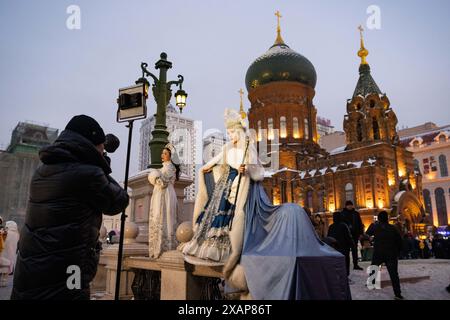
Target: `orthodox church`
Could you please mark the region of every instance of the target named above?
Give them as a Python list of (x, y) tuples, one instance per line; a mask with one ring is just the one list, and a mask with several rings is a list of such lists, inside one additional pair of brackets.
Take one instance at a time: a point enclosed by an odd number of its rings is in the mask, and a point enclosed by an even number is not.
[(293, 202), (310, 209), (313, 214), (317, 213), (331, 220), (331, 213), (343, 208), (346, 200), (352, 200), (360, 214), (367, 228), (381, 208), (399, 220), (406, 230), (416, 233), (424, 232), (427, 220), (423, 206), (421, 172), (415, 169), (412, 153), (399, 144), (397, 132), (397, 117), (386, 94), (382, 92), (371, 75), (371, 70), (366, 58), (369, 53), (364, 44), (363, 31), (361, 27), (359, 78), (351, 98), (347, 100), (343, 126), (346, 136), (346, 146), (329, 152), (319, 147), (316, 121), (317, 109), (313, 102), (317, 77), (313, 64), (305, 57), (288, 46), (282, 38), (280, 28), (280, 15), (277, 11), (278, 25), (275, 43), (251, 64), (247, 71), (245, 81), (251, 106), (248, 112), (249, 127), (256, 135), (260, 155), (267, 155), (266, 174), (264, 186), (274, 204)]

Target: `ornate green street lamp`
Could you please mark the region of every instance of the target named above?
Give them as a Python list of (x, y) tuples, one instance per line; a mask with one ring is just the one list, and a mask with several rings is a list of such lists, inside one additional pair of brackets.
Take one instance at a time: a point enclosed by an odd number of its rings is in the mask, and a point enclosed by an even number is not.
[(149, 144), (151, 157), (151, 164), (147, 167), (152, 168), (159, 168), (162, 166), (161, 159), (161, 154), (164, 147), (169, 141), (168, 140), (169, 132), (167, 131), (166, 120), (166, 109), (171, 97), (171, 86), (174, 85), (179, 86), (179, 90), (175, 94), (176, 104), (180, 109), (180, 113), (186, 105), (187, 94), (182, 88), (182, 84), (185, 78), (181, 75), (177, 75), (179, 80), (167, 82), (167, 70), (172, 68), (172, 62), (167, 60), (167, 54), (163, 52), (160, 55), (160, 59), (155, 64), (155, 69), (159, 69), (159, 80), (157, 77), (147, 70), (148, 64), (144, 62), (141, 63), (142, 77), (135, 83), (142, 83), (146, 84), (146, 91), (148, 96), (149, 83), (145, 77), (151, 77), (154, 82), (152, 86), (152, 92), (157, 105), (157, 111), (155, 117), (155, 126), (152, 132), (152, 139)]

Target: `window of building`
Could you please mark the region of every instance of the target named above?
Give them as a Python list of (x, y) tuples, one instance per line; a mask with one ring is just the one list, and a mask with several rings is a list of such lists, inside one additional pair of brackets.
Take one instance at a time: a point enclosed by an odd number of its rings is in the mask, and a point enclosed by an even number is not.
[(355, 203), (354, 198), (354, 189), (352, 184), (351, 183), (347, 183), (345, 186), (345, 199), (346, 201), (349, 200)]
[(305, 139), (309, 139), (309, 123), (307, 118), (305, 118), (304, 121), (304, 137)]
[(440, 226), (447, 225), (448, 223), (447, 211), (445, 195), (444, 194), (444, 190), (441, 188), (437, 188), (435, 191), (436, 211), (437, 211), (438, 221), (438, 225)]
[(261, 141), (262, 139), (262, 125), (261, 120), (258, 120), (257, 124), (258, 132), (258, 141)]
[(439, 137), (439, 142), (441, 143), (446, 142), (446, 138), (445, 134), (441, 134)]
[(378, 122), (376, 118), (374, 117), (372, 120), (373, 135), (374, 139), (374, 140), (378, 140), (380, 139), (380, 135)]
[(280, 137), (282, 138), (286, 138), (287, 136), (286, 119), (287, 118), (283, 116), (281, 117), (280, 118)]
[(320, 191), (319, 189), (318, 198), (319, 198), (318, 205), (319, 205), (318, 210), (320, 212), (324, 212), (325, 210), (326, 205), (326, 201), (325, 190), (321, 189)]
[(40, 132), (36, 132), (35, 134), (34, 132), (33, 138), (36, 140), (42, 140), (44, 139), (44, 135)]
[(428, 189), (424, 189), (423, 192), (424, 201), (425, 205), (425, 209), (427, 213), (431, 214), (432, 212), (431, 194), (429, 190)]
[(286, 181), (282, 181), (281, 186), (281, 199), (282, 203), (288, 202), (287, 201), (287, 185)]
[(414, 166), (414, 170), (418, 172), (421, 172), (419, 161), (416, 159), (414, 159), (413, 162)]
[(446, 177), (448, 176), (448, 172), (446, 156), (442, 154), (439, 157), (439, 161), (440, 173), (441, 177)]
[(273, 140), (274, 138), (274, 133), (273, 122), (273, 118), (269, 118), (268, 121), (268, 138), (269, 140)]
[(436, 172), (437, 170), (437, 164), (435, 159), (434, 156), (430, 156), (429, 158), (430, 168), (432, 172)]
[(299, 124), (298, 119), (299, 118), (295, 117), (293, 119), (293, 137), (297, 139), (300, 138), (299, 129)]
[(428, 174), (430, 171), (429, 160), (428, 158), (424, 158), (422, 161), (424, 170), (424, 174)]
[(360, 142), (363, 140), (363, 127), (362, 122), (363, 124), (363, 119), (359, 119), (357, 122), (357, 141)]

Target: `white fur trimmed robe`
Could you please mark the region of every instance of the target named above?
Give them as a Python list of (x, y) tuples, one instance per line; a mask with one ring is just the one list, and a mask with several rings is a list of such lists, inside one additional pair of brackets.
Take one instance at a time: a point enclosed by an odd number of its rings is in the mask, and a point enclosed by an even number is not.
[[(257, 151), (253, 143), (250, 142), (245, 160), (246, 168), (245, 174), (242, 176), (233, 219), (232, 222), (232, 228), (229, 232), (229, 237), (231, 245), (231, 252), (224, 266), (224, 276), (231, 286), (242, 291), (248, 291), (243, 270), (239, 263), (243, 245), (244, 236), (245, 206), (250, 185), (250, 180), (258, 181), (262, 181), (264, 177), (264, 168), (260, 163), (257, 156)], [(220, 153), (200, 169), (199, 173), (198, 192), (194, 209), (193, 218), (194, 230), (197, 229), (195, 225), (199, 215), (203, 212), (208, 201), (208, 197), (203, 170), (212, 168), (215, 182), (219, 181), (220, 177), (228, 171), (227, 166), (238, 170), (242, 163), (245, 147), (245, 141), (242, 139), (235, 145), (230, 142), (225, 145)], [(234, 203), (239, 179), (239, 174), (234, 178), (228, 198), (229, 203)], [(186, 254), (188, 250), (182, 250)], [(204, 264), (209, 264), (206, 260)]]

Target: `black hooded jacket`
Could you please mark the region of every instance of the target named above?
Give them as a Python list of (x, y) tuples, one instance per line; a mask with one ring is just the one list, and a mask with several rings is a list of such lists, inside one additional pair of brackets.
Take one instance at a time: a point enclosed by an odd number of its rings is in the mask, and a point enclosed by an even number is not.
[(353, 238), (356, 242), (359, 238), (364, 232), (364, 226), (361, 218), (359, 212), (353, 209), (351, 210), (344, 208), (341, 213), (342, 214), (342, 218), (341, 220), (346, 223), (350, 230), (350, 232)]
[(376, 222), (369, 227), (367, 231), (367, 235), (374, 236), (374, 251), (373, 255), (374, 259), (385, 261), (390, 260), (397, 259), (399, 255), (402, 248), (402, 239), (399, 232), (396, 227), (386, 222)]
[(335, 239), (337, 243), (336, 244), (336, 248), (339, 252), (344, 253), (348, 252), (354, 244), (354, 242), (347, 224), (342, 221), (341, 215), (338, 211), (333, 214), (333, 224), (329, 227), (327, 236)]
[[(128, 195), (119, 184), (110, 177), (111, 169), (105, 159), (90, 141), (74, 131), (64, 130), (53, 144), (42, 149), (39, 154), (42, 164), (37, 169), (32, 178), (25, 222), (20, 238), (11, 299), (89, 299), (89, 284), (95, 276), (98, 263), (100, 247), (98, 240), (103, 214), (116, 215), (125, 209), (129, 201)], [(80, 286), (78, 290), (77, 280), (69, 277), (77, 274), (74, 270), (79, 267), (80, 272)]]

